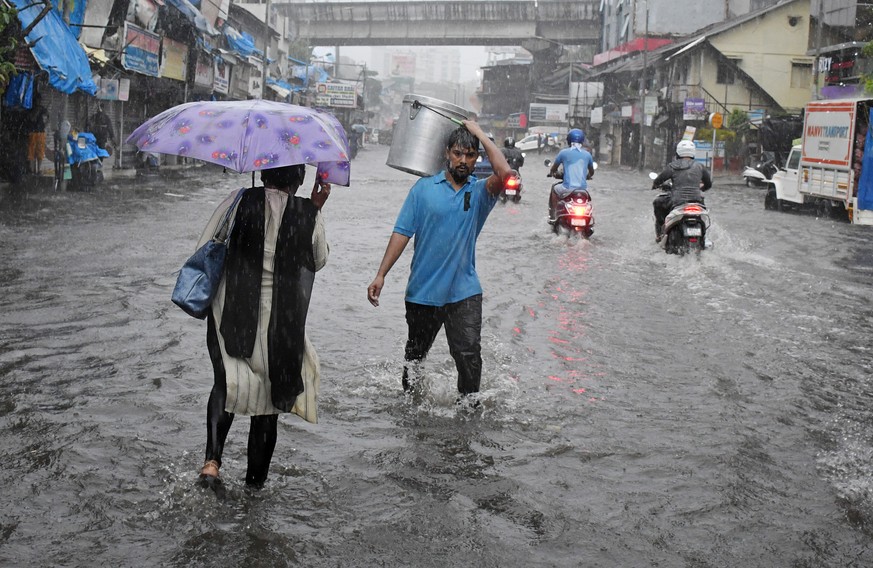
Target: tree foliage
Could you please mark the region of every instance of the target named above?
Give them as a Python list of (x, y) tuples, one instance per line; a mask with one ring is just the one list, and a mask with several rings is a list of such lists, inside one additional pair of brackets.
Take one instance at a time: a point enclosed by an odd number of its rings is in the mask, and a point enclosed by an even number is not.
[(15, 52), (18, 46), (16, 35), (18, 28), (17, 10), (0, 0), (0, 93), (4, 92), (10, 80), (16, 73), (13, 61)]

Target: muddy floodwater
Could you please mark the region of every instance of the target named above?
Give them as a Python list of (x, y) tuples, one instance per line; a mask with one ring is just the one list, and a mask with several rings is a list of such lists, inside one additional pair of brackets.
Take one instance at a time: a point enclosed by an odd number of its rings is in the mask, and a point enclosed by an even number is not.
[(739, 177), (719, 176), (706, 201), (712, 210), (711, 248), (698, 257), (669, 257), (654, 243), (647, 173), (602, 166), (591, 183), (597, 227), (590, 241), (554, 236), (545, 222), (548, 179), (535, 155), (521, 170), (525, 187), (520, 203), (497, 203), (478, 241), (477, 262), (484, 292), (482, 409), (456, 410), (455, 370), (441, 332), (426, 364), (423, 400), (411, 401), (401, 392), (400, 373), (406, 331), (403, 302), (411, 245), (388, 277), (379, 309), (365, 299), (405, 194), (416, 178), (385, 166), (387, 146), (367, 146), (352, 164), (352, 187), (336, 187), (324, 210), (332, 255), (316, 279), (307, 328), (323, 364), (319, 425), (285, 414), (267, 485), (259, 492), (244, 488), (248, 419), (238, 416), (229, 435), (222, 472), (228, 493), (223, 502), (195, 484), (204, 455), (206, 402), (212, 382), (203, 322), (190, 318), (168, 301), (177, 269), (189, 254), (215, 205), (251, 178), (208, 166), (169, 172), (155, 181), (116, 176), (92, 194), (4, 188), (0, 210), (0, 566), (481, 567), (873, 567), (873, 228), (807, 214), (764, 211), (762, 189), (745, 187)]

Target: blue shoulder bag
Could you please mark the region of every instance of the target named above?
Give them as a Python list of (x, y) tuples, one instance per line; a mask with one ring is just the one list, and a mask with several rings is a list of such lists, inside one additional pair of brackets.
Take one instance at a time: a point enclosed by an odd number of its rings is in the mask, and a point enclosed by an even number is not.
[(227, 251), (227, 246), (232, 230), (235, 209), (245, 190), (238, 191), (238, 193), (212, 238), (196, 251), (184, 264), (179, 273), (172, 295), (172, 301), (190, 316), (203, 320), (207, 315), (221, 280)]

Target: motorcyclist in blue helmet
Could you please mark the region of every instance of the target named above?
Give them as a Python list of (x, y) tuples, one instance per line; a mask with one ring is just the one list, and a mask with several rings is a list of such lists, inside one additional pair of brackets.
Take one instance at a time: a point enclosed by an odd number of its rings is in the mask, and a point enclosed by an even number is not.
[(584, 147), (585, 135), (581, 129), (575, 128), (568, 131), (567, 138), (568, 147), (559, 152), (551, 166), (549, 176), (554, 177), (559, 167), (563, 165), (563, 183), (554, 187), (550, 193), (549, 204), (549, 216), (553, 221), (556, 217), (557, 200), (565, 197), (575, 190), (580, 189), (587, 190), (587, 181), (594, 176), (594, 161), (590, 152)]

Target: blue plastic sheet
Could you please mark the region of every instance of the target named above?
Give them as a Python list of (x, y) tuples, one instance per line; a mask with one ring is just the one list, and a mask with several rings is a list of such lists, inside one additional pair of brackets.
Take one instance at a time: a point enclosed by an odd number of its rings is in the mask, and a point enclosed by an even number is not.
[[(78, 90), (93, 95), (97, 92), (97, 88), (91, 77), (91, 71), (87, 56), (73, 34), (55, 10), (50, 10), (36, 25), (26, 37), (28, 43), (34, 44), (31, 51), (41, 68), (49, 73), (49, 84), (58, 91), (69, 94)], [(43, 4), (33, 4), (31, 0), (9, 0), (18, 10), (18, 17), (23, 28), (27, 28), (41, 12)]]
[(253, 54), (263, 56), (263, 52), (255, 47), (253, 37), (249, 34), (244, 32), (242, 33), (230, 26), (226, 26), (224, 31), (229, 47), (234, 51), (244, 57), (247, 57)]
[[(866, 135), (864, 154), (862, 160), (861, 176), (858, 185), (858, 208), (865, 210), (873, 210), (873, 122), (871, 122)], [(873, 121), (873, 109), (870, 112), (870, 120)]]
[[(75, 164), (101, 158), (105, 158), (111, 156), (108, 152), (97, 145), (95, 136), (91, 133), (87, 132), (78, 132), (78, 138), (73, 138), (70, 134), (68, 137), (68, 144), (69, 154), (67, 159), (69, 164)], [(79, 137), (85, 140), (85, 148), (79, 147), (78, 142)]]
[(33, 83), (33, 75), (26, 73), (19, 73), (13, 76), (8, 85), (3, 101), (5, 106), (14, 109), (32, 109)]

